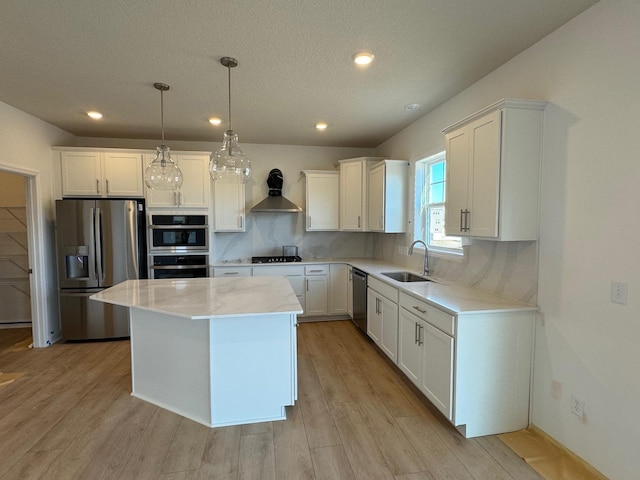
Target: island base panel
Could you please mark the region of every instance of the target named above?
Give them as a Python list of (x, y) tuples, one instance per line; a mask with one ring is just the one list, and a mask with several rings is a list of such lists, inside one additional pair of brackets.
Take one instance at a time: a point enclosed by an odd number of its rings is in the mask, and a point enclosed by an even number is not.
[(193, 320), (132, 308), (131, 327), (133, 396), (144, 400), (210, 427), (244, 424), (286, 419), (285, 406), (294, 404), (296, 380), (295, 314), (275, 314)]
[(132, 392), (134, 396), (211, 427), (211, 404), (209, 378), (209, 329), (208, 320), (192, 320), (140, 309), (131, 309)]

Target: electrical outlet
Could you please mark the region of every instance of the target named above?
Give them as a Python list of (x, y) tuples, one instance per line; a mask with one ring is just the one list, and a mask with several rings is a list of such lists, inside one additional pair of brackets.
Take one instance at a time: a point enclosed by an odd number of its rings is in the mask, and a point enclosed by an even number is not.
[(626, 305), (627, 301), (627, 284), (622, 282), (612, 281), (611, 284), (611, 302)]
[(570, 407), (571, 413), (572, 413), (580, 418), (584, 418), (584, 413), (585, 401), (576, 397), (577, 396), (573, 395), (571, 397), (571, 403)]

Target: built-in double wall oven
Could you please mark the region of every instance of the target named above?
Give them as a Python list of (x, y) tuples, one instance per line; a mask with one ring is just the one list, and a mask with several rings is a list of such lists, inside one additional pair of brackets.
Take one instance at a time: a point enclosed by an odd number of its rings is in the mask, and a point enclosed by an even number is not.
[(151, 258), (149, 264), (149, 278), (157, 279), (168, 278), (190, 278), (207, 277), (209, 271), (208, 250), (209, 252), (207, 215), (159, 215), (154, 214), (150, 216), (149, 251)]

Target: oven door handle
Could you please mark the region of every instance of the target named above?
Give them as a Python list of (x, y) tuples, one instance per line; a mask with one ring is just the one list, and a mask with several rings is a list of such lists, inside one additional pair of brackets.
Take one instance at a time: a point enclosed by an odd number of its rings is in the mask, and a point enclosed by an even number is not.
[(210, 266), (208, 265), (166, 265), (158, 266), (154, 265), (150, 267), (152, 268), (150, 269), (160, 270), (177, 270), (198, 269), (207, 268)]
[(197, 225), (149, 225), (149, 229), (172, 230), (205, 230), (209, 227), (205, 224), (199, 224)]

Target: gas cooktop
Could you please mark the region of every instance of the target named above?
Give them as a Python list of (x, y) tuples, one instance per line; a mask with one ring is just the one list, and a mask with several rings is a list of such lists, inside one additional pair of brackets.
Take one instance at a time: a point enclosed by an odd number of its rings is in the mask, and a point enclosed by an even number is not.
[(284, 263), (297, 262), (301, 262), (302, 260), (300, 256), (260, 256), (251, 258), (252, 263)]

